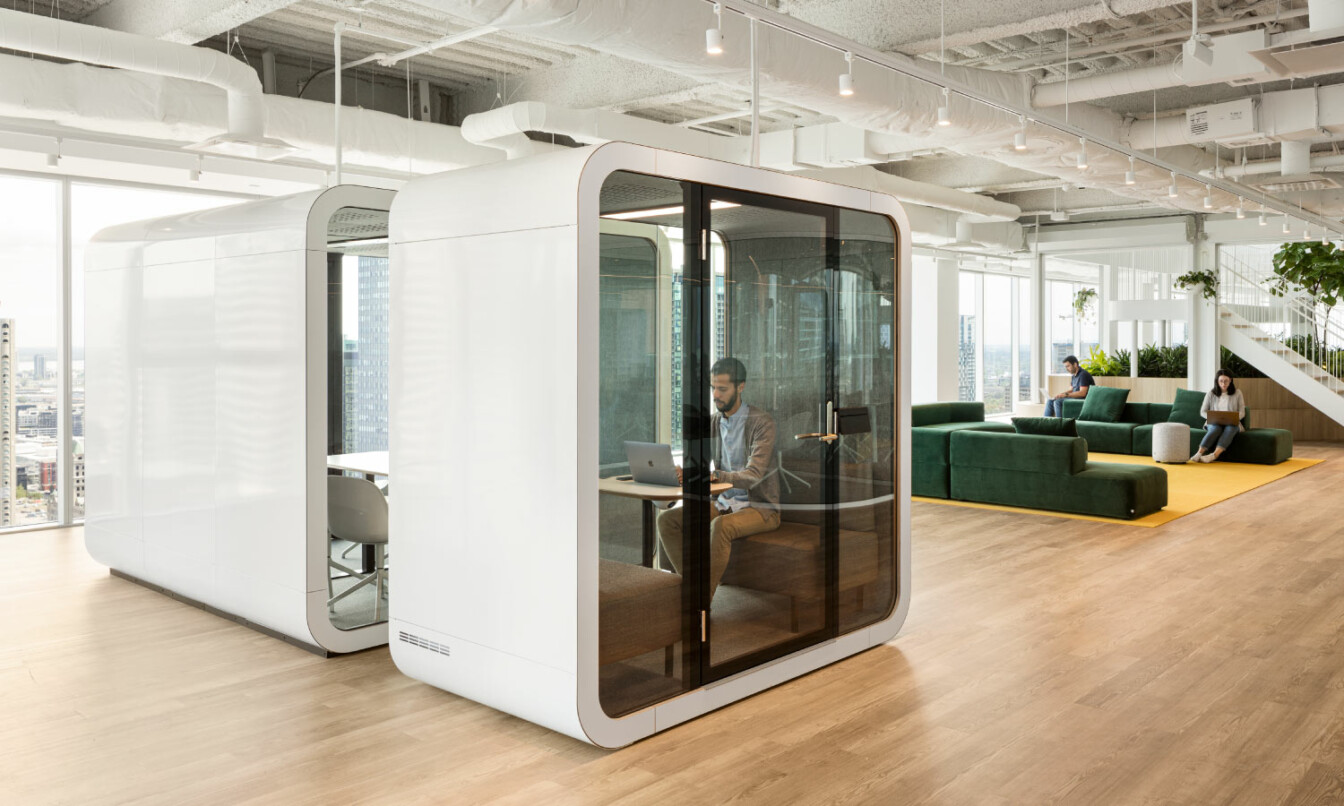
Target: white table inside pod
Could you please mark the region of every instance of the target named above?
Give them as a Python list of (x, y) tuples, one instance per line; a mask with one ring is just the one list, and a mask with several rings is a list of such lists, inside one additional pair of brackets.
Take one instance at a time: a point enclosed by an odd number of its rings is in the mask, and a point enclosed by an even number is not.
[(370, 241), (384, 239), (392, 191), (342, 185), (330, 189), (116, 227), (99, 233), (89, 247), (86, 268), (87, 294), (92, 301), (87, 314), (87, 481), (85, 538), (90, 555), (120, 574), (172, 593), (319, 652), (349, 652), (386, 643), (386, 622), (337, 629), (328, 613), (327, 455), (346, 452), (330, 442), (332, 388), (341, 384), (343, 342), (334, 347), (330, 326), (340, 325), (339, 270), (347, 254), (368, 254)]
[[(909, 242), (904, 213), (894, 199), (867, 191), (613, 142), (415, 179), (401, 189), (392, 210), (390, 450), (397, 460), (397, 505), (390, 514), (398, 567), (390, 647), (399, 669), (418, 679), (600, 746), (619, 747), (888, 640), (898, 632), (909, 604), (908, 368)], [(600, 492), (626, 460), (622, 440), (672, 444), (689, 461), (693, 506), (680, 506), (684, 578), (640, 567), (643, 503)], [(743, 400), (752, 418), (748, 451), (763, 485), (741, 518), (710, 521), (711, 395), (723, 344), (747, 363)], [(724, 583), (713, 593), (710, 537), (715, 523), (736, 525)], [(778, 497), (782, 519), (772, 530), (760, 511)], [(838, 412), (863, 406), (873, 416), (842, 419)], [(665, 646), (669, 622), (682, 638)], [(861, 419), (869, 433), (843, 433)], [(841, 348), (844, 362), (826, 361)]]

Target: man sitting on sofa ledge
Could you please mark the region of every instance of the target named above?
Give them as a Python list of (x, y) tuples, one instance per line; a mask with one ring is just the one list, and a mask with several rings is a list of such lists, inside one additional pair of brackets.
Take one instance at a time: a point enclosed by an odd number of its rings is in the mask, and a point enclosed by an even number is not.
[(1072, 354), (1063, 359), (1064, 368), (1071, 374), (1071, 390), (1057, 395), (1047, 401), (1044, 416), (1062, 416), (1062, 399), (1069, 398), (1085, 398), (1090, 387), (1096, 384), (1089, 372), (1081, 368), (1078, 359)]

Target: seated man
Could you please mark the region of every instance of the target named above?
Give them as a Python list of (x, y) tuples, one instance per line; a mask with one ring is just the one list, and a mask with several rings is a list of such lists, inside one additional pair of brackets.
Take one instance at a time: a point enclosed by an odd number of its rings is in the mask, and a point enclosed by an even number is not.
[[(711, 477), (712, 481), (732, 483), (733, 487), (718, 496), (711, 510), (710, 537), (711, 598), (728, 564), (733, 540), (777, 529), (780, 523), (777, 476), (771, 472), (776, 434), (775, 424), (770, 414), (762, 409), (747, 406), (742, 400), (747, 371), (740, 360), (728, 357), (716, 362), (711, 369), (712, 398), (717, 410), (711, 417), (712, 457), (716, 468)], [(679, 573), (682, 555), (683, 506), (661, 512), (656, 522), (659, 542)]]
[(1071, 390), (1057, 395), (1047, 401), (1044, 416), (1062, 416), (1062, 400), (1066, 398), (1085, 398), (1089, 388), (1095, 384), (1093, 377), (1085, 370), (1081, 369), (1078, 359), (1073, 354), (1063, 358), (1063, 366), (1071, 375)]

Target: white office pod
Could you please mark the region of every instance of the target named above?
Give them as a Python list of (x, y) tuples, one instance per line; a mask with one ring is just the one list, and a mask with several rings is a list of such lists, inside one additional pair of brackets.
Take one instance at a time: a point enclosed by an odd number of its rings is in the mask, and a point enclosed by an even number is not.
[(909, 239), (905, 216), (895, 199), (862, 190), (615, 142), (416, 179), (400, 190), (391, 213), (392, 261), (391, 449), (399, 504), (390, 517), (397, 569), (389, 643), (398, 668), (418, 679), (597, 745), (619, 747), (893, 638), (903, 621), (910, 597), (908, 471)]
[[(96, 235), (87, 252), (87, 431), (86, 544), (91, 555), (114, 572), (223, 613), (317, 651), (348, 652), (386, 643), (386, 565), (376, 523), (390, 499), (361, 497), (349, 535), (363, 543), (333, 539), (328, 525), (329, 463), (386, 475), (387, 216), (393, 192), (353, 186), (342, 187), (109, 228)], [(361, 454), (362, 463), (328, 459), (343, 454)]]

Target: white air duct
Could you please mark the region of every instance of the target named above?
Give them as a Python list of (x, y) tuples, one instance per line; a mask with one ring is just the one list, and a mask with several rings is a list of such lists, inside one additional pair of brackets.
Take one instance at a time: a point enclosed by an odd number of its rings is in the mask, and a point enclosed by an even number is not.
[[(64, 64), (0, 54), (0, 117), (43, 120), (73, 129), (182, 144), (205, 140), (223, 132), (231, 106), (223, 92), (188, 81), (128, 71), (96, 68), (80, 63)], [(356, 108), (346, 108), (342, 120), (346, 164), (396, 174), (429, 173), (501, 160), (500, 151), (467, 143), (457, 128)], [(334, 156), (331, 104), (272, 95), (260, 97), (268, 133), (291, 144), (297, 150), (289, 155), (331, 166)]]
[[(970, 193), (895, 176), (862, 167), (839, 167), (884, 162), (887, 155), (910, 144), (885, 138), (842, 124), (827, 125), (776, 132), (762, 137), (760, 167), (786, 171), (804, 171), (804, 175), (885, 192), (902, 200), (979, 216), (986, 220), (1012, 221), (1021, 213), (1017, 206)], [(604, 110), (574, 110), (537, 102), (522, 102), (467, 116), (462, 123), (462, 134), (469, 142), (503, 149), (510, 158), (531, 154), (539, 144), (524, 137), (524, 131), (563, 135), (585, 144), (622, 141), (744, 164), (750, 161), (750, 138), (718, 136)], [(832, 168), (824, 171), (805, 171), (809, 168)]]
[(1281, 162), (1280, 171), (1282, 176), (1295, 176), (1309, 173), (1311, 168), (1311, 143), (1303, 141), (1287, 141), (1281, 144)]
[[(0, 47), (74, 61), (113, 67), (210, 84), (225, 91), (228, 98), (228, 119), (226, 137), (261, 145), (265, 142), (266, 113), (261, 83), (254, 70), (228, 55), (208, 49), (178, 44), (28, 13), (0, 9)], [(274, 143), (272, 156), (280, 156), (286, 149), (283, 143)]]
[[(858, 59), (854, 63), (856, 94), (844, 98), (836, 92), (835, 75), (847, 67), (842, 54), (830, 46), (764, 25), (757, 25), (757, 53), (761, 93), (837, 118), (850, 126), (904, 142), (904, 150), (937, 147), (1059, 177), (1083, 186), (1098, 185), (1125, 196), (1203, 211), (1202, 196), (1166, 198), (1166, 173), (1140, 165), (1135, 186), (1125, 187), (1121, 178), (1129, 167), (1127, 157), (1090, 147), (1088, 169), (1077, 168), (1079, 140), (1043, 125), (1026, 124), (1027, 150), (1014, 150), (1014, 137), (1024, 128), (1019, 116), (995, 110), (954, 93), (947, 100), (937, 86)], [(559, 0), (550, 4), (519, 0), (415, 0), (419, 4), (459, 17), (468, 25), (486, 25), (555, 42), (586, 47), (602, 53), (674, 72), (701, 82), (746, 88), (750, 86), (750, 23), (738, 13), (723, 13), (724, 52), (711, 58), (703, 52), (703, 31), (715, 21), (710, 5), (688, 0)], [(1027, 106), (1031, 80), (1022, 75), (946, 66), (947, 78), (975, 88), (978, 93)], [(1070, 108), (1070, 122), (1108, 139), (1119, 140), (1123, 121), (1117, 113), (1078, 103)], [(1174, 149), (1163, 159), (1193, 169), (1207, 159), (1197, 149)], [(939, 128), (936, 111), (947, 102), (951, 125)], [(1235, 195), (1214, 193), (1215, 203), (1235, 205)], [(766, 164), (766, 136), (762, 136), (762, 164)]]
[(1329, 32), (1338, 35), (1344, 27), (1344, 4), (1336, 0), (1308, 0), (1309, 24), (1310, 30), (1314, 33), (1322, 33)]

